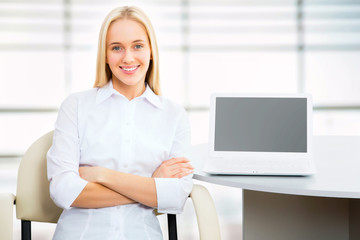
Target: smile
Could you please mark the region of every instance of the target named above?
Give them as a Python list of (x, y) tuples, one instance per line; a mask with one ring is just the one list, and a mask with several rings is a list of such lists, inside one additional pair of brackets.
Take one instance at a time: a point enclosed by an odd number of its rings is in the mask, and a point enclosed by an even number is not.
[(124, 67), (120, 66), (120, 67), (123, 71), (128, 72), (129, 72), (129, 73), (134, 71), (138, 69), (140, 66), (141, 65), (136, 65), (138, 66), (125, 66), (127, 67), (123, 66)]

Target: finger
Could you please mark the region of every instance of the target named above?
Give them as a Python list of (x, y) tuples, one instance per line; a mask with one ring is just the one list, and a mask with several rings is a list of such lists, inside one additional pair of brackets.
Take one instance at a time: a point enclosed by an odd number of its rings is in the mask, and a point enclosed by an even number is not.
[(179, 163), (175, 165), (178, 167), (183, 168), (194, 169), (194, 168), (191, 164), (187, 163)]
[(163, 162), (168, 166), (172, 165), (177, 163), (184, 162), (184, 163), (189, 162), (186, 158), (172, 158)]
[(171, 172), (170, 176), (173, 177), (177, 177), (179, 175), (183, 175), (183, 174), (187, 175), (193, 172), (194, 170), (195, 169), (185, 168), (175, 168), (177, 169), (173, 169)]
[(185, 171), (189, 171), (188, 170), (184, 170), (181, 168), (176, 168), (170, 171), (170, 175), (171, 177), (175, 177), (176, 175), (180, 174)]
[(170, 171), (172, 175), (178, 173), (179, 171), (180, 170), (185, 171), (190, 170), (194, 170), (194, 167), (193, 169), (192, 165), (185, 163), (178, 163), (180, 164), (176, 164), (169, 166), (167, 166), (168, 171)]
[(173, 158), (165, 161), (166, 165), (169, 166), (179, 163), (188, 163), (189, 161), (188, 159), (180, 157), (181, 158)]
[(186, 170), (188, 171), (183, 171), (173, 176), (176, 178), (181, 178), (191, 174), (195, 171), (192, 170)]

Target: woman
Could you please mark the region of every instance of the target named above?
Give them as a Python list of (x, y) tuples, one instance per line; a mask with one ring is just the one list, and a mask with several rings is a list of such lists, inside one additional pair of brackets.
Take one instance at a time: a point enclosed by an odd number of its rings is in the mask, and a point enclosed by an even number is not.
[(51, 197), (57, 205), (64, 209), (56, 228), (54, 239), (90, 239), (163, 239), (158, 220), (153, 211), (155, 207), (160, 213), (178, 213), (182, 211), (185, 202), (192, 188), (192, 167), (186, 158), (190, 145), (190, 129), (187, 115), (183, 108), (159, 96), (159, 77), (158, 52), (154, 31), (149, 20), (141, 10), (135, 7), (123, 7), (112, 10), (105, 19), (100, 31), (95, 88), (87, 91), (70, 95), (61, 105), (55, 125), (53, 144), (47, 155)]

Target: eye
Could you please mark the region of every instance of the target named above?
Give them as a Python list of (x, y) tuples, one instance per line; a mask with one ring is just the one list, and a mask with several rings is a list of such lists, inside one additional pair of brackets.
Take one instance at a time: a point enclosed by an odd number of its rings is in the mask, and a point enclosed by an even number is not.
[(138, 44), (137, 45), (136, 44), (134, 48), (136, 49), (140, 49), (144, 47), (143, 46), (139, 44)]
[(119, 46), (115, 46), (113, 47), (112, 48), (113, 51), (119, 51), (123, 49)]

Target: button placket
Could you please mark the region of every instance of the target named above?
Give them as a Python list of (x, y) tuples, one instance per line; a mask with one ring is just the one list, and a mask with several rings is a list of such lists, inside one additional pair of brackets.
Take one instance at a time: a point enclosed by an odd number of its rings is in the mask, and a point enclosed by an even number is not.
[(139, 101), (132, 101), (130, 104), (130, 109), (129, 114), (127, 119), (126, 124), (129, 129), (128, 136), (130, 141), (128, 147), (128, 160), (130, 165), (133, 160), (135, 158), (133, 157), (134, 153), (135, 138), (134, 133), (135, 135), (135, 128), (134, 123), (135, 113), (138, 102)]
[(131, 101), (132, 102), (128, 102), (127, 106), (126, 117), (125, 115), (126, 118), (124, 122), (124, 148), (125, 146), (124, 150), (126, 153), (126, 159), (123, 163), (123, 168), (127, 169), (129, 165), (129, 161), (131, 161), (131, 157), (133, 141), (133, 128), (132, 123), (134, 114), (134, 110), (135, 106), (133, 102)]
[(128, 164), (128, 156), (129, 140), (128, 138), (129, 134), (129, 130), (125, 123), (128, 121), (126, 120), (130, 113), (130, 109), (129, 102), (125, 102), (123, 106), (123, 113), (120, 119), (121, 128), (122, 130), (121, 135), (121, 165), (123, 168), (127, 168)]

